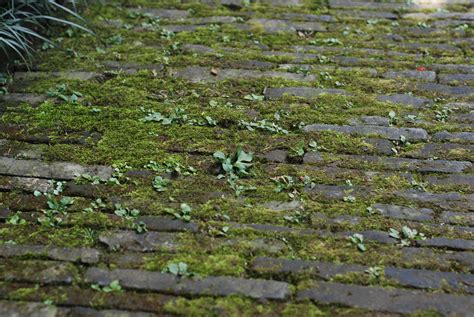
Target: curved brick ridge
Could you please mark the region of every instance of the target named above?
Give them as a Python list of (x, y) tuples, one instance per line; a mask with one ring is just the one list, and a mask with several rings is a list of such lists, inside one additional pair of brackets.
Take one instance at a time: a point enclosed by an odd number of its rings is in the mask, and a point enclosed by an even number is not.
[(235, 294), (257, 299), (261, 299), (284, 300), (290, 298), (291, 292), (287, 283), (260, 279), (245, 279), (228, 277), (186, 278), (180, 278), (174, 275), (167, 273), (150, 272), (135, 270), (125, 270), (121, 269), (113, 270), (108, 270), (97, 268), (89, 268), (86, 273), (86, 279), (92, 283), (97, 283), (101, 285), (107, 285), (114, 280), (119, 280), (122, 286), (132, 289), (139, 290), (144, 290), (183, 295), (196, 295), (227, 296)]

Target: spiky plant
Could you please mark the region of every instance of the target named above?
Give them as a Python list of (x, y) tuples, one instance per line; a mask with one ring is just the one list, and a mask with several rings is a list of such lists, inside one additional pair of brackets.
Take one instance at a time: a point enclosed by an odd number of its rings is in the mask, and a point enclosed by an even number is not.
[(77, 13), (77, 6), (81, 0), (0, 0), (0, 47), (7, 56), (11, 56), (12, 53), (18, 57), (28, 66), (31, 62), (31, 58), (34, 52), (33, 44), (35, 40), (43, 41), (52, 44), (50, 40), (43, 35), (47, 28), (54, 24), (67, 25), (87, 32), (91, 32), (86, 26), (86, 21)]

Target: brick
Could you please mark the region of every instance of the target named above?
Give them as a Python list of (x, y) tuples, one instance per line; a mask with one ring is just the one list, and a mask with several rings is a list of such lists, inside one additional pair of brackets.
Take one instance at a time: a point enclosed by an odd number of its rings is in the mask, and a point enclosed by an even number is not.
[(16, 107), (21, 105), (22, 104), (28, 104), (32, 106), (32, 107), (36, 107), (38, 106), (45, 101), (46, 101), (47, 97), (43, 95), (39, 95), (30, 93), (10, 93), (3, 96), (0, 96), (0, 104), (4, 104), (11, 107)]
[(462, 95), (470, 95), (474, 94), (474, 88), (467, 86), (449, 86), (440, 84), (432, 83), (422, 83), (424, 84), (419, 84), (418, 83), (417, 88), (422, 91), (428, 91), (442, 94), (447, 95), (455, 96)]
[(268, 71), (247, 70), (241, 69), (216, 69), (215, 75), (211, 73), (211, 69), (204, 67), (187, 67), (183, 69), (175, 71), (173, 75), (196, 83), (203, 82), (221, 81), (231, 79), (245, 79), (266, 78), (271, 77), (299, 81), (314, 81), (315, 77), (312, 75), (305, 76), (302, 74), (290, 73), (286, 72)]
[(328, 30), (323, 25), (318, 22), (293, 22), (285, 20), (270, 19), (258, 18), (253, 18), (247, 21), (250, 26), (261, 27), (267, 32), (293, 32), (300, 31), (321, 32), (325, 32)]
[(404, 79), (415, 80), (425, 82), (435, 82), (436, 80), (436, 73), (432, 71), (427, 71), (407, 70), (405, 71), (390, 71), (383, 74), (384, 79), (385, 78), (392, 79)]
[(182, 295), (199, 295), (220, 296), (239, 295), (257, 299), (261, 299), (284, 300), (289, 298), (291, 292), (287, 283), (260, 279), (247, 279), (228, 277), (209, 277), (200, 279), (180, 278), (174, 275), (167, 273), (163, 273), (121, 269), (113, 270), (108, 270), (97, 268), (89, 268), (86, 273), (86, 279), (91, 283), (97, 283), (101, 285), (107, 285), (114, 280), (119, 280), (121, 285), (126, 288), (137, 290), (143, 290)]
[(37, 245), (4, 244), (0, 246), (0, 257), (16, 257), (29, 255), (40, 256), (44, 256), (53, 260), (76, 262), (91, 264), (98, 263), (100, 255), (99, 250), (88, 248), (70, 248), (56, 247)]
[(400, 137), (403, 136), (410, 141), (420, 141), (427, 140), (428, 136), (427, 132), (423, 129), (419, 128), (406, 128), (386, 127), (365, 125), (353, 126), (344, 126), (325, 124), (311, 124), (313, 125), (308, 125), (303, 128), (303, 131), (307, 133), (315, 132), (328, 131), (333, 131), (342, 133), (347, 134), (352, 134), (365, 136), (369, 136), (376, 135), (392, 140), (400, 140)]
[(474, 143), (474, 133), (472, 132), (451, 132), (444, 131), (436, 133), (432, 136), (434, 141), (439, 141), (444, 142), (442, 141), (457, 142), (465, 142)]
[(322, 94), (339, 94), (346, 95), (348, 94), (345, 90), (341, 89), (324, 89), (308, 87), (289, 87), (285, 88), (266, 88), (264, 92), (266, 99), (275, 99), (283, 97), (284, 95), (300, 97), (308, 99), (314, 98)]
[(111, 177), (112, 171), (111, 167), (95, 165), (91, 166), (83, 166), (75, 163), (59, 162), (45, 162), (30, 160), (20, 160), (4, 157), (0, 157), (0, 175), (46, 178), (58, 180), (74, 180), (78, 174), (88, 174), (93, 176), (97, 176), (103, 180), (106, 180)]
[(474, 74), (440, 74), (439, 77), (439, 81), (441, 84), (456, 85), (474, 85)]
[(328, 5), (332, 8), (341, 9), (350, 9), (359, 8), (367, 10), (398, 10), (404, 7), (404, 3), (388, 3), (360, 1), (342, 0), (330, 0)]
[(396, 104), (401, 104), (411, 106), (418, 108), (425, 107), (425, 106), (433, 104), (432, 100), (426, 98), (413, 96), (409, 94), (395, 94), (393, 95), (382, 95), (378, 97), (377, 98), (378, 101), (395, 103)]
[(469, 316), (474, 309), (474, 305), (470, 296), (460, 296), (448, 294), (436, 293), (428, 293), (420, 291), (416, 291), (400, 289), (390, 289), (378, 287), (372, 287), (324, 282), (317, 282), (313, 288), (298, 291), (297, 296), (298, 300), (309, 299), (318, 304), (329, 305), (341, 305), (364, 309), (404, 314), (408, 314), (420, 311), (434, 310), (446, 316), (450, 315)]
[(456, 224), (465, 224), (469, 226), (474, 226), (474, 213), (453, 212), (445, 211), (441, 213), (440, 217), (440, 221), (445, 223)]
[(0, 300), (0, 316), (21, 317), (60, 317), (59, 312), (57, 307), (40, 303), (28, 302), (30, 303), (22, 302), (10, 301)]
[(99, 237), (99, 241), (105, 244), (112, 251), (121, 249), (129, 251), (144, 252), (149, 252), (158, 250), (175, 251), (179, 246), (177, 234), (162, 232), (148, 232), (141, 234), (136, 233), (132, 231), (116, 231), (114, 232), (108, 232), (102, 233)]
[(165, 19), (180, 19), (188, 17), (190, 14), (190, 12), (186, 10), (164, 9), (141, 8), (140, 8), (136, 8), (129, 11), (134, 12), (145, 14), (147, 14), (152, 16), (159, 17)]
[(434, 214), (433, 210), (426, 208), (417, 209), (413, 208), (394, 205), (380, 204), (375, 204), (374, 208), (378, 211), (384, 216), (392, 218), (408, 220), (419, 221), (434, 221)]
[(199, 228), (199, 224), (192, 222), (185, 222), (181, 220), (169, 217), (159, 216), (140, 216), (137, 221), (141, 221), (145, 223), (148, 230), (157, 231), (181, 231), (198, 232)]

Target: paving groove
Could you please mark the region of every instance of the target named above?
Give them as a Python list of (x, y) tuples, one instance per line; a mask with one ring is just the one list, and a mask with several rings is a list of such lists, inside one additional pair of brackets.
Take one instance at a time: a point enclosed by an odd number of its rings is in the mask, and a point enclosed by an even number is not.
[[(106, 43), (105, 47), (92, 36), (75, 33), (59, 34), (62, 48), (44, 50), (30, 72), (18, 67), (8, 93), (0, 99), (0, 316), (401, 316), (474, 316), (474, 39), (474, 1), (330, 0), (223, 0), (187, 1), (115, 0), (92, 4), (85, 15)], [(235, 162), (231, 176), (213, 156), (215, 152), (234, 154), (240, 144), (252, 159)]]

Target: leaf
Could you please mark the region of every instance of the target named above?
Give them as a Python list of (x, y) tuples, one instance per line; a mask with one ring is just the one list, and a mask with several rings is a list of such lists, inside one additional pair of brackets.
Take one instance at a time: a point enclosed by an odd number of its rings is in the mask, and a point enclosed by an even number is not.
[(251, 153), (247, 153), (240, 148), (238, 148), (237, 153), (237, 161), (240, 162), (251, 162), (253, 159), (253, 155)]
[(224, 161), (226, 158), (225, 154), (223, 152), (219, 151), (218, 151), (214, 153), (213, 156), (215, 158), (221, 161)]

